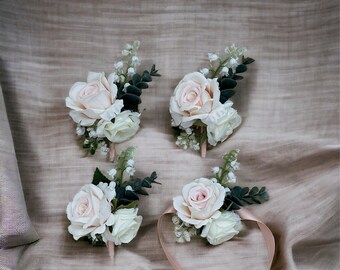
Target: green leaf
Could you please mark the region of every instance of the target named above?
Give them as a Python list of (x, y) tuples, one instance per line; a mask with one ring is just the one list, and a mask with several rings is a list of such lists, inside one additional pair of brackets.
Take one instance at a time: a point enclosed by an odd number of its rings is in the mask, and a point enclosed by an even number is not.
[(243, 64), (246, 65), (253, 63), (255, 60), (249, 57), (248, 57), (244, 59)]
[(152, 184), (161, 184), (158, 182), (154, 180), (158, 177), (157, 176), (156, 172), (152, 172), (150, 176), (148, 177), (143, 178), (145, 179), (136, 178), (124, 183), (126, 186), (129, 185), (132, 187), (134, 193), (140, 194), (143, 195), (148, 195), (148, 193), (143, 189), (146, 188), (152, 188)]
[(247, 71), (247, 66), (243, 64), (241, 64), (237, 66), (236, 69), (235, 73), (242, 73), (246, 71)]
[(154, 63), (150, 71), (150, 75), (153, 76), (160, 76), (162, 75), (158, 74), (158, 69), (157, 71)]
[(141, 101), (140, 97), (134, 94), (127, 93), (122, 96), (122, 97), (124, 104), (125, 106), (125, 104), (130, 105), (140, 104), (141, 102)]
[(147, 89), (149, 87), (147, 83), (145, 82), (140, 82), (138, 83), (137, 83), (136, 87), (140, 88), (141, 89)]
[(233, 90), (229, 90), (230, 89), (226, 90), (222, 90), (221, 93), (220, 97), (224, 96), (223, 97), (227, 100), (232, 97), (235, 93), (235, 91)]
[(149, 188), (151, 188), (152, 187), (150, 182), (146, 180), (143, 180), (142, 183), (142, 187)]
[(269, 200), (269, 196), (267, 192), (266, 191), (265, 186), (260, 189), (257, 187), (252, 187), (254, 188), (250, 189), (247, 187), (244, 188), (237, 186), (231, 189), (231, 193), (228, 195), (230, 200), (239, 206), (249, 205), (256, 204), (260, 204)]
[(141, 81), (141, 76), (140, 75), (136, 73), (136, 74), (133, 75), (132, 80), (132, 84), (135, 85), (139, 82)]
[(220, 98), (220, 102), (223, 104), (229, 99), (221, 95)]
[(228, 89), (232, 89), (236, 87), (237, 83), (234, 79), (229, 78), (226, 78), (222, 79), (220, 88), (221, 90)]
[(112, 182), (97, 168), (96, 167), (93, 177), (92, 184), (97, 185), (101, 182), (110, 184)]
[[(132, 85), (128, 86), (126, 89), (127, 93), (133, 94), (139, 96), (143, 93), (142, 92), (138, 87), (138, 86), (137, 87)], [(138, 83), (137, 85), (139, 84), (141, 83)]]
[(193, 125), (199, 127), (205, 127), (208, 125), (204, 124), (201, 120), (196, 120)]
[(152, 80), (152, 78), (150, 74), (146, 69), (143, 73), (142, 77), (142, 81), (145, 82), (151, 82)]
[(250, 190), (249, 195), (254, 195), (258, 193), (259, 191), (258, 187), (254, 187)]
[(235, 75), (233, 75), (232, 79), (237, 80), (242, 80), (243, 78), (243, 76)]
[(133, 201), (132, 200), (129, 204), (125, 205), (126, 204), (122, 204), (116, 209), (119, 210), (117, 209), (128, 208), (136, 208), (138, 205), (139, 201), (137, 200)]

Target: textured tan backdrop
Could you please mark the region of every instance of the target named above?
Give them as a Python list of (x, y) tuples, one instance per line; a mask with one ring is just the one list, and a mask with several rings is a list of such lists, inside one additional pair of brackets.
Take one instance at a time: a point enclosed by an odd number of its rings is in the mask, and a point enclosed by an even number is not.
[[(262, 206), (249, 208), (272, 228), (278, 248), (273, 269), (339, 269), (339, 1), (333, 1), (228, 1), (131, 1), (0, 1), (0, 68), (1, 82), (29, 215), (35, 228), (40, 236), (40, 240), (30, 245), (0, 250), (0, 265), (20, 269), (152, 269), (171, 269), (160, 247), (156, 234), (156, 219), (185, 183), (210, 173), (210, 167), (219, 163), (221, 155), (232, 148), (240, 148), (241, 169), (238, 174), (239, 185), (267, 185), (272, 200)], [(67, 232), (66, 205), (81, 185), (90, 182), (94, 167), (108, 168), (109, 164), (98, 158), (82, 158), (83, 152), (77, 145), (74, 126), (63, 103), (70, 87), (75, 81), (85, 80), (88, 70), (110, 72), (124, 44), (135, 39), (141, 40), (140, 54), (146, 67), (155, 62), (163, 76), (155, 81), (143, 96), (142, 108), (147, 108), (142, 117), (142, 127), (133, 140), (118, 146), (118, 150), (130, 145), (138, 146), (136, 157), (138, 170), (142, 175), (157, 169), (162, 186), (153, 188), (151, 197), (142, 199), (141, 212), (144, 216), (143, 226), (134, 242), (117, 248), (115, 263), (110, 262), (105, 248), (93, 248), (85, 242), (75, 242)], [(232, 42), (248, 48), (249, 55), (255, 59), (233, 99), (236, 107), (243, 118), (243, 125), (230, 140), (208, 152), (206, 159), (201, 159), (197, 154), (176, 148), (168, 111), (169, 99), (176, 84), (185, 74), (205, 65), (208, 52), (219, 51)], [(238, 239), (210, 249), (200, 239), (176, 248), (175, 252), (184, 269), (266, 269), (265, 245), (257, 228), (250, 226)], [(171, 240), (170, 231), (166, 238)]]

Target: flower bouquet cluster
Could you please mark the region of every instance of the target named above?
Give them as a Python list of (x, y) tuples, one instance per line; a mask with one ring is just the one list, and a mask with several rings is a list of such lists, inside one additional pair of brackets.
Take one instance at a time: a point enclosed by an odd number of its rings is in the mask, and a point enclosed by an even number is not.
[(135, 135), (139, 128), (140, 120), (140, 115), (138, 107), (141, 102), (141, 98), (142, 90), (148, 88), (148, 84), (152, 81), (152, 76), (160, 76), (154, 64), (150, 70), (145, 70), (140, 74), (136, 72), (137, 66), (141, 64), (137, 54), (140, 45), (140, 41), (134, 41), (133, 44), (127, 44), (121, 54), (126, 58), (114, 64), (115, 71), (106, 77), (104, 72), (89, 72), (87, 78), (87, 82), (77, 82), (72, 86), (66, 99), (66, 106), (71, 109), (70, 116), (77, 125), (76, 132), (80, 139), (82, 146), (86, 149), (88, 153), (93, 155), (99, 146), (103, 153), (110, 152), (110, 160), (114, 161), (114, 144), (123, 142)]
[(260, 204), (268, 200), (269, 197), (265, 187), (260, 188), (256, 187), (251, 188), (236, 186), (235, 184), (236, 180), (235, 171), (239, 169), (239, 164), (237, 161), (238, 150), (234, 150), (223, 156), (223, 166), (212, 168), (213, 178), (199, 178), (188, 184), (183, 187), (181, 196), (178, 196), (173, 199), (173, 206), (176, 212), (172, 219), (175, 226), (175, 235), (179, 243), (189, 242), (192, 236), (200, 236), (207, 239), (210, 244), (217, 245), (229, 240), (239, 233), (242, 227), (241, 218), (234, 210), (239, 210), (242, 206), (254, 204)]
[(172, 117), (172, 125), (177, 131), (178, 135), (176, 144), (185, 149), (190, 148), (196, 150), (201, 150), (202, 157), (206, 156), (207, 141), (209, 145), (214, 146), (219, 142), (225, 141), (241, 123), (241, 119), (236, 110), (232, 108), (233, 103), (229, 100), (235, 93), (235, 88), (238, 80), (244, 79), (239, 74), (245, 72), (248, 64), (254, 62), (253, 58), (245, 57), (246, 48), (238, 48), (234, 44), (225, 48), (223, 57), (213, 53), (209, 53), (209, 68), (203, 68), (198, 72), (189, 73), (181, 80), (175, 89), (170, 101), (170, 113)]
[(160, 184), (154, 180), (158, 177), (155, 171), (150, 176), (143, 179), (133, 177), (135, 172), (133, 155), (134, 153), (134, 148), (130, 147), (118, 156), (116, 166), (110, 170), (107, 177), (97, 168), (94, 173), (92, 183), (84, 185), (67, 206), (67, 217), (71, 223), (68, 227), (68, 230), (75, 240), (82, 238), (89, 240), (93, 245), (107, 245), (109, 249), (111, 258), (113, 257), (114, 245), (120, 245), (123, 243), (128, 243), (136, 236), (142, 221), (142, 216), (138, 216), (138, 209), (139, 195), (148, 195), (146, 188), (151, 188), (154, 183)]

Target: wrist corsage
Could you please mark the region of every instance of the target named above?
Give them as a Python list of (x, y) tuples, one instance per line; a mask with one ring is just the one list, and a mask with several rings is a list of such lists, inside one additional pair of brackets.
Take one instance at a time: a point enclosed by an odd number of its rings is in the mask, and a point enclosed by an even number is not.
[(174, 234), (177, 243), (183, 243), (190, 242), (193, 237), (199, 237), (204, 238), (212, 245), (219, 245), (231, 239), (241, 231), (243, 227), (242, 221), (247, 221), (256, 222), (263, 235), (267, 246), (269, 258), (269, 270), (275, 254), (275, 239), (270, 229), (261, 221), (244, 208), (243, 206), (255, 204), (260, 204), (269, 200), (269, 196), (265, 187), (254, 187), (250, 188), (237, 186), (235, 171), (239, 169), (240, 164), (236, 161), (239, 150), (233, 150), (223, 156), (223, 163), (221, 167), (212, 167), (213, 176), (209, 178), (199, 178), (190, 183), (185, 185), (182, 189), (181, 195), (173, 198), (173, 203), (160, 217), (157, 225), (157, 229), (159, 240), (164, 252), (174, 269), (181, 269), (180, 265), (167, 247), (167, 242), (163, 236), (162, 220), (168, 214), (172, 214), (172, 222), (174, 225)]
[(140, 115), (138, 107), (141, 102), (141, 98), (142, 90), (148, 88), (148, 84), (152, 81), (152, 76), (160, 76), (154, 64), (150, 70), (144, 70), (142, 74), (137, 73), (137, 66), (141, 64), (137, 54), (140, 44), (139, 40), (132, 43), (134, 44), (127, 44), (121, 54), (126, 58), (114, 64), (115, 71), (106, 77), (104, 72), (89, 72), (87, 78), (87, 82), (77, 82), (72, 86), (66, 99), (66, 106), (71, 109), (69, 114), (75, 123), (77, 123), (76, 132), (79, 137), (82, 147), (86, 149), (88, 154), (94, 155), (98, 147), (105, 155), (108, 151), (110, 161), (114, 161), (115, 150), (114, 145), (130, 139), (136, 134), (139, 128), (140, 120)]
[(254, 62), (253, 58), (245, 57), (246, 48), (239, 48), (234, 45), (225, 48), (224, 55), (221, 57), (214, 53), (209, 53), (209, 68), (203, 68), (198, 72), (189, 73), (181, 80), (175, 89), (170, 101), (170, 113), (172, 117), (172, 125), (177, 131), (177, 139), (176, 144), (185, 149), (190, 148), (194, 150), (201, 150), (201, 156), (205, 158), (207, 145), (214, 146), (219, 142), (225, 141), (241, 123), (241, 119), (236, 110), (232, 107), (233, 103), (230, 99), (235, 93), (235, 88), (238, 80), (244, 79), (239, 74), (245, 72), (248, 64)]
[(94, 173), (92, 183), (84, 185), (67, 206), (66, 210), (68, 220), (72, 223), (68, 226), (68, 230), (75, 240), (83, 238), (87, 240), (94, 245), (105, 245), (109, 248), (110, 256), (113, 257), (114, 251), (114, 245), (120, 245), (123, 243), (129, 243), (136, 236), (142, 221), (142, 216), (138, 216), (138, 211), (139, 195), (148, 195), (146, 188), (151, 188), (154, 183), (160, 184), (154, 180), (158, 177), (155, 171), (150, 176), (143, 179), (134, 177), (135, 170), (133, 154), (135, 149), (130, 147), (118, 156), (116, 164), (108, 173), (106, 177), (97, 167)]
[(211, 245), (217, 245), (229, 240), (239, 233), (242, 228), (240, 216), (233, 211), (238, 210), (243, 206), (254, 204), (260, 204), (270, 199), (266, 191), (265, 187), (260, 188), (256, 187), (251, 188), (245, 187), (235, 186), (236, 179), (235, 170), (239, 170), (239, 164), (237, 161), (238, 150), (233, 150), (223, 157), (223, 166), (212, 168), (213, 177), (209, 178), (199, 178), (188, 184), (183, 187), (181, 196), (178, 196), (173, 199), (173, 206), (176, 211), (176, 215), (171, 219), (175, 225), (175, 233), (178, 243), (189, 242), (192, 236), (199, 236), (206, 239)]

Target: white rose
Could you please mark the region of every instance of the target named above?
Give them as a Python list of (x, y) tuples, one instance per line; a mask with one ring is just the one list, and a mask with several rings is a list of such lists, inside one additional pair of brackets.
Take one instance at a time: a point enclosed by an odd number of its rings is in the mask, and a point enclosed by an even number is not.
[(68, 228), (69, 233), (72, 234), (74, 239), (77, 240), (80, 238), (89, 234), (94, 238), (96, 234), (102, 234), (106, 230), (106, 226), (111, 226), (114, 220), (113, 216), (111, 212), (111, 207), (109, 203), (101, 189), (96, 186), (92, 184), (88, 184), (83, 186), (80, 190), (74, 197), (72, 201), (68, 205), (66, 210), (67, 216), (71, 223)]
[(105, 137), (109, 140), (114, 143), (120, 143), (124, 141), (128, 140), (136, 134), (139, 128), (140, 120), (139, 113), (133, 112), (127, 110), (118, 114), (114, 120), (114, 124), (110, 121), (102, 120), (99, 121), (96, 132), (98, 137)]
[(206, 79), (200, 72), (195, 72), (186, 75), (175, 88), (174, 93), (170, 100), (170, 113), (174, 121), (174, 125), (177, 126), (181, 125), (184, 129), (190, 127), (194, 121), (201, 119), (204, 123), (204, 120), (209, 114), (213, 110), (220, 105), (219, 99), (220, 97), (220, 92), (218, 83), (216, 78), (214, 79)]
[(98, 119), (112, 117), (106, 120), (111, 120), (116, 113), (119, 113), (123, 105), (123, 100), (116, 100), (117, 90), (116, 84), (114, 83), (115, 75), (111, 74), (107, 80), (104, 73), (88, 72), (87, 82), (76, 82), (71, 88), (69, 92), (69, 97), (66, 98), (66, 106), (72, 109), (69, 114), (75, 122), (84, 126), (91, 126)]
[(213, 245), (218, 245), (224, 242), (229, 240), (236, 235), (237, 235), (242, 228), (240, 217), (236, 214), (230, 211), (226, 211), (221, 214), (219, 218), (213, 220), (204, 227), (201, 234), (202, 237), (206, 237), (209, 243)]
[(238, 127), (241, 123), (241, 117), (238, 115), (236, 110), (232, 108), (233, 103), (229, 100), (223, 104), (213, 111), (206, 120), (205, 122), (207, 125), (207, 133), (209, 145), (210, 144), (214, 146), (219, 142), (222, 142), (228, 138), (232, 134), (234, 129)]
[(138, 231), (142, 221), (142, 216), (137, 216), (138, 208), (124, 208), (117, 210), (114, 214), (114, 221), (111, 233), (108, 228), (104, 233), (103, 236), (104, 241), (112, 241), (116, 245), (120, 245), (123, 243), (129, 243), (136, 235)]
[(219, 210), (224, 203), (225, 195), (225, 190), (222, 185), (209, 179), (205, 178), (200, 178), (184, 186), (182, 190), (182, 196), (178, 196), (173, 199), (173, 205), (177, 212), (178, 217), (183, 221), (189, 224), (194, 225), (197, 229), (207, 224), (213, 219), (215, 219), (219, 217), (221, 213)]

